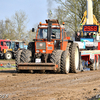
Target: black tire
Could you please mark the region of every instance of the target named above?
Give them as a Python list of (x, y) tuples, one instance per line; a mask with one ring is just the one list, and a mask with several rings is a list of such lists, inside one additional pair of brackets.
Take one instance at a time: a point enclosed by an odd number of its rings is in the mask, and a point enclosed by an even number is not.
[(32, 53), (32, 62), (35, 62), (34, 56), (35, 52), (35, 42), (30, 42), (28, 45), (28, 51), (29, 49)]
[(31, 52), (35, 52), (35, 42), (29, 42), (28, 46), (28, 50), (33, 51)]
[(4, 58), (8, 60), (12, 59), (12, 53), (10, 52), (6, 52), (4, 57), (6, 57)]
[(96, 60), (95, 58), (94, 63), (90, 64), (89, 65), (90, 70), (92, 70), (92, 71), (96, 69)]
[(77, 43), (72, 43), (69, 48), (70, 54), (70, 71), (73, 73), (75, 73), (79, 71), (79, 47)]
[(32, 52), (29, 50), (24, 49), (21, 53), (21, 59), (20, 57), (21, 63), (30, 63), (32, 59)]
[(60, 65), (61, 57), (63, 50), (54, 50), (51, 55), (50, 61), (53, 63), (56, 63), (54, 64), (58, 65), (58, 67), (56, 71), (56, 72), (60, 72)]
[(69, 50), (66, 50), (65, 52), (64, 50), (61, 56), (61, 73), (65, 74), (69, 73), (70, 69), (70, 57)]
[(96, 70), (100, 69), (99, 68), (99, 59), (100, 59), (98, 55), (98, 60), (96, 62)]
[(18, 69), (18, 65), (21, 61), (20, 60), (22, 50), (17, 50), (15, 59), (16, 67), (16, 71), (18, 72), (22, 72)]

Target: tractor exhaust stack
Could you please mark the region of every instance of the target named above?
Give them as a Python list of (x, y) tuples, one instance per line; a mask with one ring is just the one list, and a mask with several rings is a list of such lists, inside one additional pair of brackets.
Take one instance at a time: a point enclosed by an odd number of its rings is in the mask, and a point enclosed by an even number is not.
[(47, 41), (51, 42), (49, 41), (51, 41), (51, 35), (52, 31), (51, 26), (52, 28), (52, 23), (48, 18), (48, 23), (47, 36)]

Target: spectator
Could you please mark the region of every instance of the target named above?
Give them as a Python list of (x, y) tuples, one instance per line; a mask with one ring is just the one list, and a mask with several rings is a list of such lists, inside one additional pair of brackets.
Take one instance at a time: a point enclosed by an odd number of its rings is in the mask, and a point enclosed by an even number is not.
[(87, 38), (93, 38), (92, 34), (90, 32), (87, 34)]
[(78, 31), (75, 37), (75, 41), (80, 41), (80, 39), (81, 37), (79, 32)]
[(93, 37), (95, 40), (96, 38), (96, 34), (94, 32)]

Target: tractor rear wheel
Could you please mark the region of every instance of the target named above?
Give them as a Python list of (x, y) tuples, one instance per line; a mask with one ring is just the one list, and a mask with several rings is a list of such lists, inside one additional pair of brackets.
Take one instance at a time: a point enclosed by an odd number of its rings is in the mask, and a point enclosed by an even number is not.
[(72, 43), (70, 46), (69, 50), (70, 52), (70, 68), (72, 73), (75, 73), (79, 71), (79, 60), (80, 62), (79, 57), (79, 47), (77, 43)]
[(61, 57), (63, 50), (54, 50), (51, 55), (50, 61), (53, 63), (56, 63), (54, 64), (58, 65), (58, 67), (56, 71), (56, 72), (60, 72), (61, 68), (60, 70), (60, 65)]
[(18, 65), (21, 61), (20, 60), (22, 50), (17, 50), (15, 59), (16, 67), (16, 71), (18, 72), (22, 72), (18, 69)]
[(67, 51), (63, 51), (61, 58), (61, 73), (65, 74), (69, 73), (70, 67), (70, 57), (69, 50), (65, 50)]
[(5, 59), (9, 60), (12, 59), (12, 53), (10, 52), (6, 52), (5, 55)]

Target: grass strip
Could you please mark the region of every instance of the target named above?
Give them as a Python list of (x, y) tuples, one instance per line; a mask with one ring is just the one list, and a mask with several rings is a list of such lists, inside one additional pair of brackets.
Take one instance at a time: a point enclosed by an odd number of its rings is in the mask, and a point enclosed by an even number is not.
[(0, 70), (6, 70), (11, 69), (9, 70), (13, 69), (17, 69), (15, 67), (7, 68), (0, 67)]

